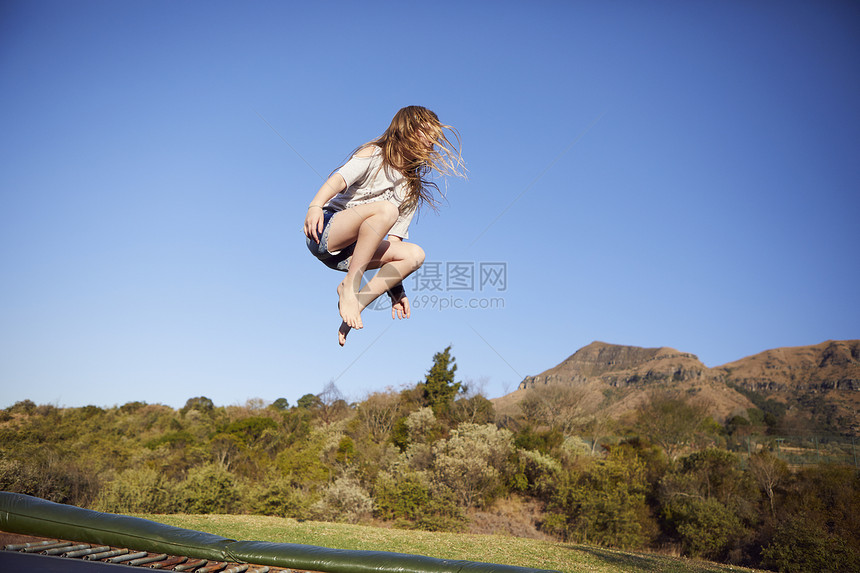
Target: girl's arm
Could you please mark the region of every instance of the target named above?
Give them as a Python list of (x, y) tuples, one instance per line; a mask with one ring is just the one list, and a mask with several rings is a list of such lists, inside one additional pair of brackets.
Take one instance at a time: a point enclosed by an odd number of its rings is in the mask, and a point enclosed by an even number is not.
[(310, 205), (312, 206), (317, 205), (321, 207), (336, 195), (346, 188), (346, 183), (343, 177), (340, 173), (334, 173), (325, 181), (316, 194)]
[[(324, 217), (323, 219), (322, 207), (336, 195), (347, 188), (347, 176), (352, 181), (358, 180), (368, 168), (369, 164), (368, 159), (378, 151), (378, 147), (371, 145), (366, 145), (357, 151), (350, 160), (335, 173), (330, 176), (320, 188), (309, 206), (305, 222), (304, 230), (307, 237), (319, 242), (319, 237), (322, 232)], [(345, 178), (344, 169), (348, 174)]]
[(346, 188), (346, 183), (342, 175), (335, 173), (328, 178), (320, 188), (309, 205), (304, 225), (304, 233), (308, 237), (319, 243), (319, 237), (322, 231), (323, 225), (323, 206), (332, 198)]

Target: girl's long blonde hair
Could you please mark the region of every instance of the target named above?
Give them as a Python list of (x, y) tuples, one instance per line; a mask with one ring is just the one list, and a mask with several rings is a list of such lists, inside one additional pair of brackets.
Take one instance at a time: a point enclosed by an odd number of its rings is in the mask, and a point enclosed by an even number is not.
[[(433, 190), (439, 191), (438, 184), (428, 179), (432, 170), (443, 176), (465, 176), (465, 166), (461, 155), (459, 133), (451, 126), (442, 124), (434, 112), (422, 106), (407, 106), (397, 112), (386, 130), (381, 136), (365, 145), (375, 145), (381, 148), (384, 166), (393, 168), (400, 172), (407, 181), (407, 196), (400, 208), (403, 213), (426, 203), (436, 210), (439, 202), (434, 195)], [(450, 141), (445, 133), (447, 129), (456, 141), (456, 145)], [(429, 148), (422, 139), (422, 133), (426, 139), (433, 143)]]

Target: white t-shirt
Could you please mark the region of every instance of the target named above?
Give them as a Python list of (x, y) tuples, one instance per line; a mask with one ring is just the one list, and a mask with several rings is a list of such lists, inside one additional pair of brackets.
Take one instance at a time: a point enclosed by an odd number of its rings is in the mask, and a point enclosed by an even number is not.
[[(399, 208), (407, 197), (407, 181), (399, 171), (383, 165), (382, 150), (376, 147), (372, 155), (365, 157), (354, 156), (336, 172), (342, 176), (346, 183), (347, 188), (327, 202), (325, 207), (335, 211), (340, 211), (347, 208), (380, 200), (387, 200)], [(414, 207), (405, 213), (401, 213), (389, 233), (404, 239), (408, 239), (408, 228), (416, 211)]]

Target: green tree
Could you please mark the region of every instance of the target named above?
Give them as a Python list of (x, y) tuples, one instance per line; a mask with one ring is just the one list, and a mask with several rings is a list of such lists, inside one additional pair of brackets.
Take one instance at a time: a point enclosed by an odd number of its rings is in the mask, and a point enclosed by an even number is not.
[(37, 405), (31, 400), (27, 399), (25, 400), (16, 402), (16, 403), (7, 409), (11, 413), (22, 413), (30, 415), (36, 411)]
[(128, 414), (132, 414), (136, 412), (147, 405), (146, 402), (138, 401), (127, 402), (127, 403), (120, 407), (119, 411)]
[(323, 404), (319, 397), (313, 394), (308, 393), (302, 396), (297, 402), (297, 407), (308, 410), (313, 410), (318, 408)]
[(424, 398), (437, 415), (449, 412), (455, 397), (461, 390), (462, 383), (454, 381), (457, 368), (454, 357), (450, 355), (451, 347), (450, 345), (441, 352), (436, 353), (433, 358), (433, 364), (427, 374), (424, 383), (420, 384)]
[(205, 413), (211, 413), (214, 409), (214, 404), (212, 400), (206, 397), (202, 396), (188, 399), (184, 407), (179, 411), (183, 417), (188, 411), (195, 410)]
[(239, 442), (248, 447), (256, 447), (270, 434), (274, 432), (277, 428), (277, 424), (273, 419), (262, 416), (255, 416), (237, 420), (228, 425), (224, 432), (234, 436)]

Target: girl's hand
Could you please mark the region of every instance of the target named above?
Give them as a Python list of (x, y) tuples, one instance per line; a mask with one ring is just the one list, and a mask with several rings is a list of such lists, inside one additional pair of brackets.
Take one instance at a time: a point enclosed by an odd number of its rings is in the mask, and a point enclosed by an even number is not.
[(392, 303), (392, 319), (398, 318), (401, 319), (410, 317), (410, 307), (408, 297), (404, 295), (397, 301)]
[(346, 188), (346, 182), (342, 175), (335, 173), (326, 180), (315, 195), (309, 206), (304, 225), (304, 233), (308, 239), (312, 239), (318, 243), (323, 229), (324, 216), (322, 207), (337, 194)]
[(323, 229), (324, 216), (322, 207), (313, 205), (309, 207), (304, 224), (304, 234), (309, 238), (319, 243), (319, 239)]

